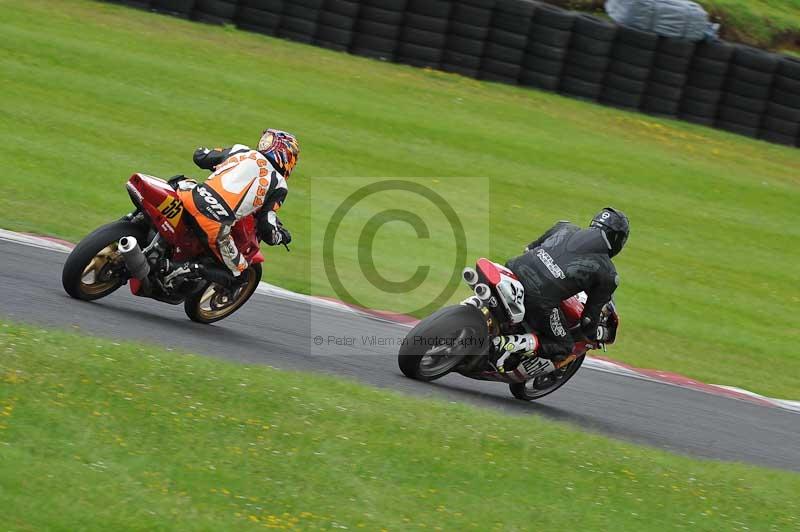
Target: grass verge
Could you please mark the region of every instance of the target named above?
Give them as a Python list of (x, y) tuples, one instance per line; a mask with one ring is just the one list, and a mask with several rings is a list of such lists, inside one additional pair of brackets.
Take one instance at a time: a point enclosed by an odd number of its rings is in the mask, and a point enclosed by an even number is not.
[[(791, 398), (798, 395), (800, 329), (796, 326), (800, 225), (792, 223), (800, 197), (798, 151), (685, 124), (617, 111), (549, 94), (367, 60), (312, 47), (87, 0), (0, 1), (0, 78), (4, 87), (0, 110), (0, 144), (19, 148), (0, 151), (0, 227), (58, 235), (73, 240), (131, 209), (122, 183), (132, 172), (201, 175), (191, 164), (191, 152), (197, 144), (252, 143), (265, 124), (295, 131), (305, 146), (282, 217), (296, 235), (292, 254), (269, 250), (266, 280), (306, 293), (336, 296), (325, 275), (320, 273), (319, 240), (313, 235), (326, 227), (333, 203), (319, 199), (336, 197), (346, 176), (412, 177), (446, 193), (466, 226), (479, 227), (486, 237), (470, 248), (468, 260), (483, 254), (503, 261), (560, 218), (584, 222), (603, 205), (612, 204), (628, 212), (634, 225), (629, 247), (616, 261), (623, 281), (617, 293), (625, 326), (612, 356), (635, 365), (677, 371), (705, 381), (737, 385), (770, 395)], [(453, 245), (451, 233), (436, 231), (423, 240), (403, 223), (393, 223), (374, 233), (376, 268), (395, 281), (408, 278), (422, 258), (430, 264), (432, 285), (445, 285), (453, 259), (441, 250)], [(363, 285), (358, 235), (370, 213), (354, 211), (355, 220), (343, 225), (341, 280), (348, 286)], [(387, 296), (377, 306), (401, 311), (431, 300), (429, 291)], [(462, 176), (488, 181), (489, 197), (473, 194)], [(396, 201), (390, 197), (373, 203), (382, 208)]]
[(412, 398), (328, 377), (233, 364), (207, 358), (176, 354), (159, 349), (1, 323), (0, 332), (0, 492), (4, 528), (14, 530), (87, 530), (160, 529), (209, 530), (366, 528), (372, 530), (450, 529), (501, 530), (549, 529), (574, 530), (791, 530), (800, 526), (799, 475), (741, 465), (694, 460), (578, 432), (563, 425), (531, 417), (514, 417), (463, 405)]

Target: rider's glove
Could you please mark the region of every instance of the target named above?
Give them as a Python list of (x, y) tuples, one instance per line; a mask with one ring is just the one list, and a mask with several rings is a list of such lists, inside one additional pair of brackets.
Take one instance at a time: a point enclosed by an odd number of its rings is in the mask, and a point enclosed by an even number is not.
[(259, 236), (264, 242), (271, 246), (282, 244), (286, 245), (290, 243), (292, 239), (291, 234), (281, 223), (274, 211), (269, 211), (266, 215), (262, 217), (259, 223)]

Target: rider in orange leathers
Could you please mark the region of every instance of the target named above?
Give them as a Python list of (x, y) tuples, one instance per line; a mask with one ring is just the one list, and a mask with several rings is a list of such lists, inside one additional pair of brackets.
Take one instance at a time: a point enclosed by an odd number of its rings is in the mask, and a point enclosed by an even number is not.
[(291, 234), (282, 225), (276, 214), (284, 201), (288, 192), (287, 181), (299, 158), (299, 145), (294, 135), (269, 128), (263, 133), (256, 150), (239, 144), (227, 149), (217, 149), (199, 148), (194, 155), (194, 162), (201, 168), (214, 171), (202, 185), (192, 180), (183, 179), (176, 182), (178, 193), (187, 213), (193, 217), (209, 248), (217, 259), (228, 268), (233, 277), (237, 277), (250, 266), (237, 248), (231, 234), (231, 228), (241, 218), (255, 213), (259, 237), (269, 245), (288, 244), (291, 240)]

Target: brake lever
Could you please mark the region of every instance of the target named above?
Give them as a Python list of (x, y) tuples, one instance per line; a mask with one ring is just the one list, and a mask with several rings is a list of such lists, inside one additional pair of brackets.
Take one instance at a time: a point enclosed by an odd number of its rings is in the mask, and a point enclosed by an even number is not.
[(287, 252), (290, 252), (291, 251), (288, 246), (288, 244), (284, 243), (282, 243), (282, 244), (285, 248)]

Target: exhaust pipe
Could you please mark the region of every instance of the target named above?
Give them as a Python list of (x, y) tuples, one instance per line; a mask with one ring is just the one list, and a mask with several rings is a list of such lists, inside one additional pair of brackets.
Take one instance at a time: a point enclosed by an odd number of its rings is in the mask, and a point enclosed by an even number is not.
[(475, 269), (469, 267), (465, 267), (462, 273), (462, 276), (464, 280), (470, 288), (474, 289), (475, 285), (478, 283), (479, 279), (478, 275)]
[(474, 286), (474, 292), (477, 297), (481, 300), (485, 302), (491, 299), (492, 296), (490, 288), (484, 283), (480, 283)]
[(122, 255), (126, 267), (134, 278), (144, 282), (150, 272), (150, 266), (144, 254), (139, 246), (136, 238), (132, 236), (127, 236), (120, 239), (118, 245), (118, 249)]

